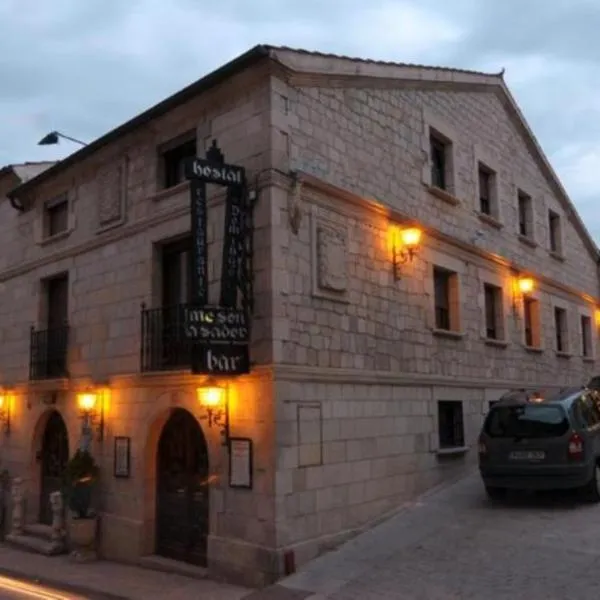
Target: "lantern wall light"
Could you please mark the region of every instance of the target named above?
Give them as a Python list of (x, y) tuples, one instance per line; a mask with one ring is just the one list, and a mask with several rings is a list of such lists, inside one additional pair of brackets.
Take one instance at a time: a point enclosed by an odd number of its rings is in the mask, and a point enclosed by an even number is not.
[(104, 392), (101, 390), (89, 389), (77, 395), (77, 403), (80, 411), (80, 415), (83, 420), (83, 425), (84, 429), (92, 429), (95, 425), (98, 441), (103, 441), (104, 435), (104, 426), (105, 422), (104, 415), (105, 404), (104, 399)]
[(204, 415), (200, 416), (200, 420), (206, 420), (209, 428), (216, 427), (220, 428), (220, 433), (223, 439), (223, 445), (228, 445), (229, 441), (229, 407), (228, 390), (224, 386), (211, 382), (196, 389), (197, 398), (199, 403), (204, 410)]
[(405, 264), (413, 261), (420, 248), (420, 243), (422, 235), (422, 231), (418, 228), (414, 227), (403, 229), (394, 229), (393, 236), (393, 274), (396, 281), (401, 278), (401, 266)]
[(535, 283), (533, 279), (529, 277), (520, 277), (518, 280), (518, 288), (519, 292), (523, 295), (527, 295), (532, 293), (535, 287)]
[(0, 426), (6, 435), (10, 435), (11, 425), (12, 408), (13, 400), (13, 394), (7, 391), (0, 391)]

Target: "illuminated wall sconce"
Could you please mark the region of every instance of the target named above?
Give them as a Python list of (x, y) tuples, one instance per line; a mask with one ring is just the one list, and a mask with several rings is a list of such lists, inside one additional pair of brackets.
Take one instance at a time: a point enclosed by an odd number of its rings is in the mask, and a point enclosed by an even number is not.
[(401, 278), (401, 266), (409, 262), (413, 261), (420, 248), (420, 243), (422, 235), (422, 231), (415, 227), (403, 229), (394, 229), (393, 236), (393, 274), (396, 281)]
[(11, 423), (12, 409), (13, 399), (13, 395), (6, 391), (0, 391), (0, 427), (6, 435), (10, 435)]
[(595, 311), (595, 319), (596, 325), (599, 329), (600, 327), (600, 309), (597, 308)]
[(535, 287), (535, 283), (533, 279), (529, 277), (519, 277), (517, 284), (519, 293), (524, 296), (532, 293)]
[(531, 294), (535, 288), (535, 282), (533, 278), (525, 276), (519, 276), (514, 279), (513, 288), (513, 310), (515, 317), (518, 316), (518, 307), (520, 300), (521, 300)]
[(83, 426), (84, 430), (91, 430), (95, 424), (98, 441), (103, 441), (104, 435), (104, 393), (99, 390), (87, 390), (77, 395), (77, 402), (83, 421)]
[(229, 406), (228, 395), (226, 387), (211, 382), (201, 387), (197, 388), (196, 392), (198, 401), (206, 413), (199, 419), (207, 421), (209, 428), (215, 426), (220, 428), (220, 432), (223, 439), (223, 445), (227, 445), (229, 441)]

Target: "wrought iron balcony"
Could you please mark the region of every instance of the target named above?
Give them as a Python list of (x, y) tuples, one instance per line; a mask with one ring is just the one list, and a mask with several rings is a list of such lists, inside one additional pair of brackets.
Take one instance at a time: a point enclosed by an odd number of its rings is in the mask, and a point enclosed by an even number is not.
[(182, 335), (186, 305), (181, 304), (173, 306), (148, 309), (142, 303), (141, 318), (141, 372), (147, 372), (183, 369), (191, 367), (191, 343)]
[(43, 330), (36, 330), (32, 325), (30, 337), (30, 380), (37, 380), (54, 379), (68, 377), (67, 360), (67, 356), (69, 332), (69, 326), (67, 325), (61, 327), (51, 328)]

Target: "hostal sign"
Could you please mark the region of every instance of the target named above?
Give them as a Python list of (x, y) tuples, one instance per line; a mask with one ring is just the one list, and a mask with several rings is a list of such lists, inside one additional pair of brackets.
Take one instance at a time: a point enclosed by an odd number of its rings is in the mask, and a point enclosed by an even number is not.
[[(190, 182), (193, 251), (192, 255), (193, 273), (192, 287), (194, 304), (186, 308), (183, 326), (185, 338), (192, 342), (192, 372), (204, 374), (239, 374), (249, 372), (249, 336), (250, 278), (248, 265), (250, 261), (249, 240), (252, 231), (249, 226), (250, 209), (246, 187), (245, 171), (243, 167), (225, 164), (223, 156), (214, 140), (205, 158), (192, 158), (186, 165), (186, 175)], [(226, 199), (219, 306), (210, 306), (208, 302), (207, 183), (221, 185), (227, 188)]]

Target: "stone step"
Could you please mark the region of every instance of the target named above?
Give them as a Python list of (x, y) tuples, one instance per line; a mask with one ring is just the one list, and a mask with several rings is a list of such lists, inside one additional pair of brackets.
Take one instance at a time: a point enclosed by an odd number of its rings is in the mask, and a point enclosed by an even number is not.
[(52, 556), (65, 553), (64, 544), (57, 544), (49, 540), (24, 534), (20, 535), (14, 534), (10, 534), (6, 536), (5, 541), (9, 544), (20, 549), (47, 556)]
[(52, 537), (52, 527), (48, 525), (40, 523), (32, 523), (24, 525), (24, 531), (26, 535), (33, 537), (39, 538), (44, 540), (51, 541)]

